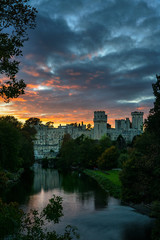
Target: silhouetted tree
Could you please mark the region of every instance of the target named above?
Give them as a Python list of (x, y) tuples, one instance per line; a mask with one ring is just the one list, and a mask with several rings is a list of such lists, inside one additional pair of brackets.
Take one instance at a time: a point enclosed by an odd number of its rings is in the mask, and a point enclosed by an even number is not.
[(69, 225), (66, 226), (63, 234), (58, 234), (55, 230), (49, 231), (45, 228), (46, 222), (52, 222), (52, 225), (59, 223), (60, 219), (63, 215), (62, 198), (58, 196), (53, 195), (53, 196), (49, 201), (48, 205), (40, 212), (35, 209), (31, 209), (29, 213), (25, 214), (22, 210), (19, 209), (17, 203), (12, 203), (8, 204), (4, 203), (0, 200), (0, 235), (2, 239), (6, 239), (7, 236), (9, 236), (9, 239), (16, 240), (67, 240), (78, 239), (79, 235), (77, 232), (77, 228)]
[(2, 96), (7, 103), (12, 98), (17, 98), (20, 94), (24, 94), (24, 90), (26, 86), (23, 80), (17, 80), (16, 75), (19, 70), (19, 61), (15, 57), (22, 55), (22, 49), (24, 41), (28, 40), (27, 28), (33, 29), (35, 26), (36, 9), (28, 4), (29, 0), (1, 0), (0, 5), (0, 74), (5, 74), (9, 80), (5, 83), (1, 85), (0, 92), (0, 96)]
[(49, 127), (53, 127), (54, 122), (50, 121), (45, 124), (45, 125)]
[(123, 170), (121, 174), (122, 188), (122, 194), (123, 200), (127, 201), (136, 202), (146, 202), (150, 203), (156, 200), (160, 201), (160, 191), (158, 186), (160, 177), (160, 76), (156, 76), (158, 81), (154, 84), (152, 84), (154, 96), (155, 96), (154, 108), (150, 109), (150, 113), (145, 123), (145, 132), (140, 136), (136, 137), (133, 143), (133, 148), (129, 156), (129, 158), (123, 166)]
[(43, 122), (38, 118), (33, 117), (28, 119), (25, 121), (25, 122), (24, 126), (37, 125), (39, 125)]
[(146, 121), (145, 122), (145, 131), (152, 132), (150, 133), (155, 133), (155, 135), (160, 137), (160, 76), (156, 75), (157, 81), (156, 83), (152, 84), (153, 91), (155, 98), (154, 106), (150, 111), (150, 113)]
[(110, 138), (108, 136), (105, 136), (101, 137), (101, 138), (98, 143), (100, 148), (100, 154), (101, 154), (108, 148), (112, 146), (112, 142)]
[(90, 123), (88, 124), (87, 125), (87, 130), (91, 130), (92, 125)]
[(36, 132), (35, 129), (25, 125), (23, 128), (22, 124), (17, 119), (11, 116), (7, 116), (5, 117), (1, 117), (0, 120), (0, 154), (1, 152), (0, 161), (0, 168), (5, 169), (12, 171), (18, 170), (19, 168), (24, 167), (24, 168), (29, 167), (33, 164), (34, 159), (33, 142), (34, 137)]
[(13, 116), (6, 115), (8, 116), (4, 116), (0, 117), (0, 121), (4, 121), (10, 123), (15, 127), (19, 129), (21, 129), (23, 124), (19, 121)]

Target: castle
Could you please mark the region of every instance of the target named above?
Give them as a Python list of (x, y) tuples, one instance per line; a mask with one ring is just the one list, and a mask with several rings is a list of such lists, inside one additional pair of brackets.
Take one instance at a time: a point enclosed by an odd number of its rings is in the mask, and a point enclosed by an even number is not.
[(64, 126), (59, 125), (58, 128), (51, 127), (44, 125), (36, 125), (35, 127), (37, 131), (36, 138), (34, 141), (34, 149), (35, 159), (39, 159), (47, 157), (48, 158), (54, 157), (59, 151), (63, 138), (65, 134), (70, 134), (73, 139), (77, 138), (83, 134), (83, 135), (92, 139), (98, 140), (105, 135), (109, 136), (112, 140), (116, 140), (120, 134), (127, 142), (131, 142), (135, 136), (140, 135), (143, 131), (143, 112), (138, 112), (136, 111), (131, 113), (132, 118), (132, 122), (130, 122), (129, 118), (117, 120), (115, 120), (115, 128), (111, 128), (109, 124), (107, 124), (107, 116), (104, 111), (95, 111), (93, 120), (94, 124), (94, 128), (90, 129), (86, 129), (86, 125), (82, 124), (68, 124)]

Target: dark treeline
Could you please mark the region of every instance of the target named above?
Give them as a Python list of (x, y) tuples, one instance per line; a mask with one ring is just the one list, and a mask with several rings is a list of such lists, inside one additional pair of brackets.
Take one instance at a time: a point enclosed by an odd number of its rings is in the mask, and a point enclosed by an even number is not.
[(99, 140), (94, 140), (89, 138), (82, 135), (76, 139), (72, 139), (70, 135), (66, 134), (64, 137), (56, 163), (57, 168), (63, 170), (67, 171), (71, 169), (83, 169), (87, 168), (92, 169), (98, 168), (104, 170), (108, 170), (114, 168), (120, 167), (122, 166), (122, 162), (127, 158), (127, 150), (125, 141), (122, 136), (118, 137), (117, 141), (112, 142), (109, 137), (105, 136), (103, 137)]
[(160, 201), (160, 190), (159, 186), (160, 180), (160, 77), (157, 76), (157, 82), (153, 86), (154, 95), (155, 97), (154, 108), (150, 110), (150, 113), (148, 117), (145, 121), (145, 131), (141, 136), (137, 136), (134, 142), (133, 147), (130, 151), (129, 160), (125, 162), (121, 176), (122, 186), (122, 196), (124, 200), (133, 202), (138, 203), (140, 202), (149, 203), (156, 200)]
[(124, 201), (138, 203), (144, 203), (151, 204), (152, 208), (152, 216), (156, 217), (156, 223), (152, 233), (152, 239), (156, 240), (160, 240), (160, 190), (159, 186), (160, 182), (160, 76), (156, 76), (157, 78), (156, 83), (152, 84), (154, 94), (155, 98), (154, 107), (150, 111), (149, 115), (144, 124), (145, 129), (144, 133), (140, 136), (136, 137), (134, 142), (133, 147), (130, 151), (129, 155), (129, 159), (124, 163), (121, 175), (122, 189), (122, 198)]
[(33, 140), (36, 133), (36, 132), (35, 128), (30, 126), (26, 121), (24, 125), (15, 118), (16, 117), (10, 116), (4, 116), (0, 118), (0, 173), (0, 189), (3, 194), (3, 190), (7, 190), (8, 186), (18, 180), (20, 176), (23, 171), (31, 166), (34, 162), (34, 155)]

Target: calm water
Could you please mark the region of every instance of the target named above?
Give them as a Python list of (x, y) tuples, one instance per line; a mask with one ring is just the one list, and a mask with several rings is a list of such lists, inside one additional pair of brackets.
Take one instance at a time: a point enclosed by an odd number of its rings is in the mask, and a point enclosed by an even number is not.
[[(149, 233), (152, 220), (147, 216), (137, 213), (133, 208), (121, 205), (119, 200), (108, 196), (98, 185), (95, 181), (86, 176), (73, 173), (64, 175), (58, 173), (58, 171), (50, 169), (42, 169), (39, 165), (35, 165), (34, 170), (35, 174), (31, 177), (27, 176), (22, 188), (19, 185), (19, 191), (13, 189), (12, 196), (16, 197), (14, 200), (18, 199), (21, 204), (21, 207), (27, 212), (31, 207), (40, 210), (47, 205), (48, 201), (52, 196), (53, 194), (61, 196), (63, 199), (64, 216), (60, 224), (56, 225), (55, 227), (58, 232), (63, 232), (64, 227), (68, 224), (77, 226), (82, 240), (150, 240)], [(52, 229), (53, 225), (49, 223), (48, 228)]]

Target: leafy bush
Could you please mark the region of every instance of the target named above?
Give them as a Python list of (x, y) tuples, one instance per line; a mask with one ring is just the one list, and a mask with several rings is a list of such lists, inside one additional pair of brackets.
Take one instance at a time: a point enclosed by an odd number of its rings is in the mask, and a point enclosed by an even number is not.
[(57, 234), (55, 230), (51, 231), (47, 231), (47, 229), (45, 226), (47, 222), (53, 222), (54, 224), (59, 223), (60, 219), (63, 215), (62, 209), (62, 198), (58, 196), (53, 195), (53, 198), (49, 199), (49, 203), (40, 213), (36, 210), (31, 209), (29, 213), (25, 213), (19, 209), (16, 203), (5, 204), (0, 200), (0, 236), (3, 238), (11, 236), (11, 240), (65, 240), (78, 239), (79, 235), (77, 232), (77, 228), (69, 225), (65, 227), (64, 234)]
[(117, 148), (114, 146), (109, 147), (111, 148), (106, 149), (98, 159), (97, 164), (98, 162), (98, 166), (100, 169), (104, 169), (109, 170), (113, 168), (116, 168), (117, 166), (117, 161), (119, 154)]

